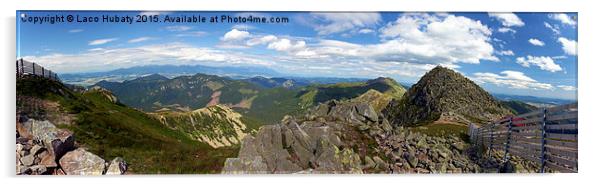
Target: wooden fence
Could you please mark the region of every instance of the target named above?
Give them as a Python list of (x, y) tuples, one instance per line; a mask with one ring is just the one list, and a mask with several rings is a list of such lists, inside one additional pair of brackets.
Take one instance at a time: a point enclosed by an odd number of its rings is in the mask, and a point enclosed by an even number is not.
[(57, 81), (60, 81), (57, 74), (35, 63), (31, 62), (21, 59), (17, 60), (16, 61), (16, 70), (17, 78), (24, 77), (22, 76), (32, 75), (46, 78)]
[(500, 150), (504, 152), (504, 161), (508, 161), (510, 155), (512, 155), (536, 162), (540, 167), (540, 172), (544, 172), (547, 169), (563, 172), (577, 172), (578, 158), (578, 116), (577, 103), (564, 105), (550, 108), (546, 108), (536, 111), (516, 116), (509, 116), (497, 121), (480, 126), (472, 124), (469, 126), (470, 139), (474, 145), (484, 146), (490, 155), (492, 149)]

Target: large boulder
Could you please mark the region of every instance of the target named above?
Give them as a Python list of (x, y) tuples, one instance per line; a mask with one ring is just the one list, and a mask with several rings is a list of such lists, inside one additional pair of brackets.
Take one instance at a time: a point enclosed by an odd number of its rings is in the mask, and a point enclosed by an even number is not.
[(24, 133), (29, 133), (35, 139), (40, 140), (47, 149), (57, 158), (59, 158), (67, 152), (74, 149), (74, 137), (72, 132), (68, 130), (64, 129), (59, 129), (53, 124), (46, 120), (40, 121), (31, 119), (23, 123), (23, 127)]
[(81, 148), (69, 152), (60, 158), (59, 163), (63, 171), (68, 175), (102, 175), (105, 170), (105, 160), (96, 155), (85, 150)]

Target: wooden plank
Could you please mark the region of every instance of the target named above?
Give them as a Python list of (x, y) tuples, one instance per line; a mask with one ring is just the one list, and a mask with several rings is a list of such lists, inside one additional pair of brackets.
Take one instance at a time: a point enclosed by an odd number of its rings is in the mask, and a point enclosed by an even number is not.
[(537, 144), (541, 144), (541, 139), (535, 138), (529, 139), (531, 138), (523, 138), (521, 139), (517, 138), (513, 138), (512, 140), (511, 138), (511, 143), (528, 143)]
[(546, 125), (546, 129), (553, 129), (558, 130), (560, 129), (575, 130), (577, 129), (577, 124), (555, 124), (553, 125)]
[(573, 169), (564, 167), (565, 166), (558, 165), (552, 162), (548, 161), (547, 160), (545, 166), (551, 169), (558, 171), (562, 173), (576, 173), (577, 171), (577, 169)]
[(555, 156), (557, 155), (547, 154), (546, 152), (546, 160), (553, 162), (555, 162), (559, 165), (562, 165), (570, 167), (576, 167), (577, 165), (577, 160), (575, 159), (571, 159), (563, 157)]
[(543, 118), (541, 117), (534, 117), (536, 118), (531, 118), (523, 120), (514, 121), (513, 123), (514, 125), (531, 124), (540, 124), (543, 120)]
[(546, 144), (552, 146), (558, 146), (568, 148), (572, 148), (577, 149), (578, 147), (578, 143), (576, 142), (563, 141), (559, 141), (555, 140), (547, 139)]
[(532, 161), (538, 164), (542, 163), (541, 162), (540, 158), (538, 156), (534, 156), (534, 154), (529, 154), (519, 150), (513, 149), (509, 149), (509, 153), (512, 155), (520, 157), (524, 159)]
[(522, 146), (518, 144), (510, 144), (509, 148), (522, 152), (530, 154), (539, 154), (541, 152), (540, 149), (528, 147)]
[(567, 112), (555, 115), (546, 116), (546, 121), (554, 121), (561, 120), (574, 119), (578, 117), (578, 115), (577, 111), (569, 111), (571, 112)]
[(550, 138), (551, 139), (557, 139), (564, 140), (577, 141), (578, 139), (577, 134), (563, 134), (549, 133), (547, 134), (546, 135), (546, 139)]
[(541, 129), (541, 125), (530, 125), (526, 126), (517, 126), (512, 128), (513, 133), (515, 131), (534, 130), (539, 130)]
[(578, 159), (578, 153), (575, 151), (570, 151), (557, 149), (551, 148), (547, 148), (546, 151), (550, 153), (558, 156), (569, 157), (576, 159)]

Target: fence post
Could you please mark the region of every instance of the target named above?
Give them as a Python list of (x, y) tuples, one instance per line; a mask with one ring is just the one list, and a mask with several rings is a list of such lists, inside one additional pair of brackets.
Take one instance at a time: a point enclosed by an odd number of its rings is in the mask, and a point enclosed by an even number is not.
[(490, 132), (489, 141), (489, 146), (488, 153), (489, 157), (491, 157), (491, 153), (493, 146), (493, 135), (494, 123), (491, 123), (490, 125), (490, 129), (489, 134)]
[(511, 116), (509, 121), (508, 123), (508, 127), (507, 140), (505, 146), (504, 158), (504, 162), (507, 162), (509, 160), (508, 155), (509, 148), (511, 140), (511, 136), (513, 123), (513, 116)]
[(543, 113), (541, 129), (541, 154), (540, 159), (541, 157), (541, 162), (540, 173), (544, 173), (545, 169), (546, 157), (546, 146), (545, 148), (546, 142), (546, 132), (547, 108), (543, 108)]
[(41, 66), (42, 72), (42, 77), (45, 78), (45, 72), (44, 74), (45, 69), (42, 67)]
[(21, 75), (25, 74), (24, 73), (23, 59), (23, 58), (20, 59), (21, 67)]
[(32, 67), (33, 71), (32, 69), (33, 73), (32, 71), (33, 75), (36, 75), (35, 67), (35, 63), (32, 63)]

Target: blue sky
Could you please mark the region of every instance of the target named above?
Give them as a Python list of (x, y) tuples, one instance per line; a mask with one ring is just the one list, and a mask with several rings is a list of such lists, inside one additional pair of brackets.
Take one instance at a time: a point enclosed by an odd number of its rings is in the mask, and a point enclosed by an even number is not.
[[(572, 99), (576, 99), (577, 87), (577, 15), (573, 13), (404, 13), (384, 12), (335, 13), (313, 12), (93, 12), (56, 12), (31, 11), (18, 13), (17, 22), (17, 57), (36, 62), (58, 73), (93, 72), (150, 64), (200, 64), (212, 66), (264, 66), (292, 76), (350, 77), (371, 78), (382, 76), (391, 77), (401, 82), (414, 83), (426, 72), (438, 65), (449, 67), (463, 74), (491, 92), (498, 93)], [(161, 20), (166, 16), (199, 15), (207, 17), (224, 15), (237, 16), (256, 16), (270, 18), (289, 18), (287, 23), (84, 23), (35, 24), (21, 21), (22, 13), (29, 17), (55, 15), (101, 16), (106, 15), (116, 16), (158, 15)]]

